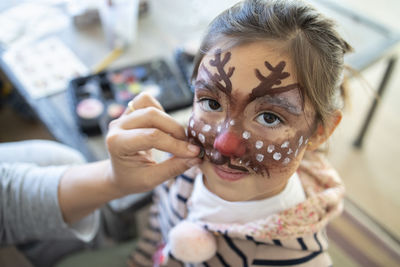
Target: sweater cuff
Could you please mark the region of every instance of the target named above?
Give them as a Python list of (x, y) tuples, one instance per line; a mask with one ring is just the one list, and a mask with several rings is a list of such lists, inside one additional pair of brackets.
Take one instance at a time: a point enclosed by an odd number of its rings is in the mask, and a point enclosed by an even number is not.
[(85, 242), (90, 242), (88, 241), (94, 240), (93, 239), (98, 231), (99, 227), (100, 217), (100, 212), (101, 211), (97, 210), (96, 211), (85, 217), (79, 221), (71, 225), (70, 226), (71, 232), (79, 239)]

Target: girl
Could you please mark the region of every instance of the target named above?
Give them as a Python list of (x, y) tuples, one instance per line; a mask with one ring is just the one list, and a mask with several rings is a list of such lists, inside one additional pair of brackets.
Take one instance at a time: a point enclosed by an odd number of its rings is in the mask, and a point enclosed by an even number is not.
[(151, 210), (149, 227), (130, 260), (131, 266), (139, 266), (196, 264), (207, 266), (331, 266), (331, 261), (326, 252), (327, 246), (325, 228), (329, 220), (341, 213), (344, 188), (338, 176), (321, 155), (314, 151), (327, 140), (341, 120), (342, 90), (344, 65), (343, 56), (351, 48), (336, 32), (332, 21), (324, 17), (313, 8), (301, 1), (267, 0), (246, 0), (223, 12), (212, 22), (197, 54), (192, 79), (195, 91), (193, 110), (187, 130), (189, 141), (203, 148), (203, 162), (198, 166), (155, 189), (155, 203)]

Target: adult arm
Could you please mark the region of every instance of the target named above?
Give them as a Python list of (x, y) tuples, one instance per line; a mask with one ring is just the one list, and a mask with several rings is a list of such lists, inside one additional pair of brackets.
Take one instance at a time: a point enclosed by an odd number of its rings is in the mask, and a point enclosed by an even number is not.
[[(67, 225), (64, 221), (61, 213), (58, 201), (58, 188), (60, 180), (68, 166), (40, 167), (36, 165), (27, 163), (0, 163), (0, 244), (14, 244), (29, 240), (38, 239), (53, 239), (78, 237), (82, 237), (82, 233), (71, 225)], [(83, 236), (83, 240), (90, 240), (96, 232), (96, 219), (94, 213), (77, 224), (86, 228), (82, 231), (89, 231), (89, 235)]]
[[(199, 147), (189, 144), (186, 140), (186, 135), (183, 127), (161, 109), (161, 105), (153, 98), (146, 94), (141, 94), (133, 100), (134, 111), (129, 111), (110, 124), (109, 131), (106, 138), (106, 142), (110, 157), (109, 160), (73, 167), (67, 170), (61, 180), (59, 188), (59, 202), (65, 222), (72, 223), (77, 221), (110, 200), (134, 193), (150, 191), (157, 185), (164, 181), (180, 174), (201, 161), (197, 157), (200, 151)], [(156, 149), (168, 152), (175, 156), (163, 162), (157, 163), (151, 155), (151, 149)]]
[[(129, 194), (148, 191), (160, 183), (181, 173), (190, 167), (197, 164), (200, 160), (196, 158), (200, 148), (191, 146), (187, 142), (183, 127), (163, 112), (159, 103), (148, 95), (142, 95), (135, 98), (134, 105), (135, 111), (127, 113), (111, 123), (109, 132), (106, 141), (110, 156), (110, 160), (74, 166), (39, 167), (35, 165), (22, 163), (16, 164), (0, 163), (0, 244), (13, 244), (32, 239), (61, 238), (65, 237), (82, 236), (82, 232), (94, 232), (96, 221), (92, 212), (110, 200)], [(153, 147), (174, 154), (172, 158), (160, 163), (154, 162), (150, 151)], [(91, 239), (86, 236), (85, 240)]]

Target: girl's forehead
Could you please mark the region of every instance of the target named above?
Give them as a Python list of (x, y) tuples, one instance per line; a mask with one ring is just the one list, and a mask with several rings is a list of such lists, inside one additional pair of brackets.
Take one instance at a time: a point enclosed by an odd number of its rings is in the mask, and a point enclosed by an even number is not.
[[(248, 95), (256, 87), (260, 84), (260, 79), (257, 78), (256, 73), (258, 69), (263, 76), (267, 76), (272, 72), (265, 66), (266, 62), (274, 67), (283, 61), (285, 63), (284, 72), (288, 72), (289, 76), (286, 78), (281, 80), (279, 86), (281, 86), (296, 83), (295, 73), (293, 70), (292, 63), (288, 55), (278, 48), (276, 43), (265, 41), (250, 43), (236, 46), (226, 50), (222, 49), (222, 58), (226, 53), (230, 53), (230, 57), (227, 63), (222, 67), (227, 73), (230, 67), (234, 67), (234, 72), (229, 81), (232, 83), (232, 93), (243, 95)], [(218, 73), (218, 71), (216, 67), (210, 65), (210, 61), (214, 60), (216, 51), (221, 48), (217, 46), (204, 56), (201, 63), (213, 74)], [(207, 80), (207, 76), (201, 68), (198, 73), (198, 77)]]

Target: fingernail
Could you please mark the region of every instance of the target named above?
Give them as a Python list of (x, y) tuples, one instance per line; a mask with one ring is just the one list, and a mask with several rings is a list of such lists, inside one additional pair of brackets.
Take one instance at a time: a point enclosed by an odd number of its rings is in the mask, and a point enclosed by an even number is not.
[(197, 146), (192, 144), (189, 144), (188, 146), (188, 150), (194, 153), (198, 154), (200, 151), (200, 147)]
[(189, 166), (194, 166), (200, 163), (201, 161), (200, 159), (196, 158), (194, 159), (189, 160), (185, 163)]

